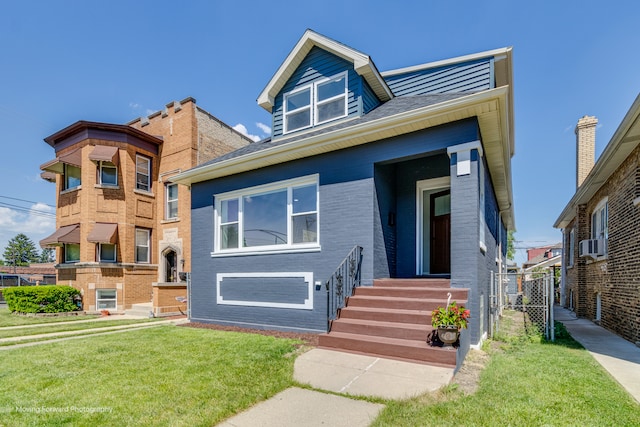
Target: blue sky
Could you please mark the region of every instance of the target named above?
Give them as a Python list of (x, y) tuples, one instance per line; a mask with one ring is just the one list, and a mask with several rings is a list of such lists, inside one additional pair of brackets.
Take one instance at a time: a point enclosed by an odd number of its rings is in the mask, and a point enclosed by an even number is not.
[[(518, 249), (558, 242), (561, 234), (551, 226), (575, 190), (575, 124), (582, 115), (595, 115), (599, 120), (595, 155), (600, 154), (640, 90), (640, 33), (637, 29), (640, 3), (628, 1), (548, 1), (528, 2), (500, 1), (372, 1), (330, 0), (322, 2), (277, 1), (121, 1), (24, 1), (4, 3), (0, 19), (0, 144), (2, 148), (0, 203), (0, 256), (10, 238), (23, 231), (36, 242), (54, 231), (54, 185), (39, 179), (39, 165), (55, 157), (53, 150), (42, 139), (78, 120), (124, 123), (163, 108), (169, 102), (194, 96), (200, 106), (230, 125), (244, 127), (249, 134), (264, 137), (271, 117), (255, 103), (258, 95), (307, 27), (370, 55), (380, 72), (507, 46), (513, 46), (516, 152), (512, 162)], [(518, 250), (517, 261), (523, 260), (525, 250)]]

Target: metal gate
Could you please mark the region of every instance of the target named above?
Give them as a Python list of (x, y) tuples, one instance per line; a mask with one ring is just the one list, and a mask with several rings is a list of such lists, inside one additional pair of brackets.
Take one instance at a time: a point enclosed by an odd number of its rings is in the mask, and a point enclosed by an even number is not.
[(554, 295), (553, 290), (554, 286), (553, 275), (544, 273), (492, 273), (490, 300), (490, 335), (492, 336), (500, 330), (500, 322), (504, 309), (510, 309), (522, 312), (524, 316), (527, 332), (535, 332), (544, 334), (545, 338), (551, 341), (555, 341), (554, 330), (553, 307)]

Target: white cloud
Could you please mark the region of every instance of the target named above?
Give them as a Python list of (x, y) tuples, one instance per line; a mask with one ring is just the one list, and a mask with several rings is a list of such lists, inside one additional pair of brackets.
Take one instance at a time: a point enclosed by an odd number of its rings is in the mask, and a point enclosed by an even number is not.
[(39, 240), (40, 240), (54, 232), (56, 224), (54, 213), (54, 208), (43, 203), (35, 203), (28, 208), (28, 211), (22, 211), (0, 206), (0, 257), (7, 245), (8, 241), (20, 233), (25, 233), (39, 249)]
[(270, 135), (272, 130), (271, 127), (265, 124), (258, 122), (257, 121), (256, 126), (266, 135)]
[(233, 125), (233, 129), (242, 134), (248, 137), (254, 141), (255, 142), (256, 142), (262, 139), (260, 136), (250, 134), (247, 129), (243, 124), (240, 123), (234, 126)]

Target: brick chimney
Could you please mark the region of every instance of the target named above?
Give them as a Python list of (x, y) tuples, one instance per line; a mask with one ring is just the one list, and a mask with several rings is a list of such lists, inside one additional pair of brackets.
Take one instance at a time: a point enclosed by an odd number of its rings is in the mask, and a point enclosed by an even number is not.
[(595, 162), (595, 136), (596, 126), (598, 122), (597, 118), (592, 116), (585, 116), (579, 119), (575, 129), (576, 139), (576, 189), (578, 189), (593, 167)]

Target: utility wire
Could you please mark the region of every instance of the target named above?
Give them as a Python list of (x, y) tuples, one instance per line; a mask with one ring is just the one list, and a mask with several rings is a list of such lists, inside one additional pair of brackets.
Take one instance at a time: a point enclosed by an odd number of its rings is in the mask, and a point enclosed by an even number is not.
[(22, 207), (20, 206), (2, 202), (0, 202), (0, 207), (7, 207), (14, 210), (22, 212), (26, 212), (34, 215), (39, 216), (51, 218), (55, 218), (57, 216), (53, 213), (36, 209)]
[(55, 206), (53, 205), (47, 204), (42, 202), (38, 202), (30, 201), (22, 199), (5, 196), (0, 195), (0, 198), (8, 199), (12, 200), (19, 201), (27, 203), (38, 204), (43, 204), (50, 207), (55, 208)]

